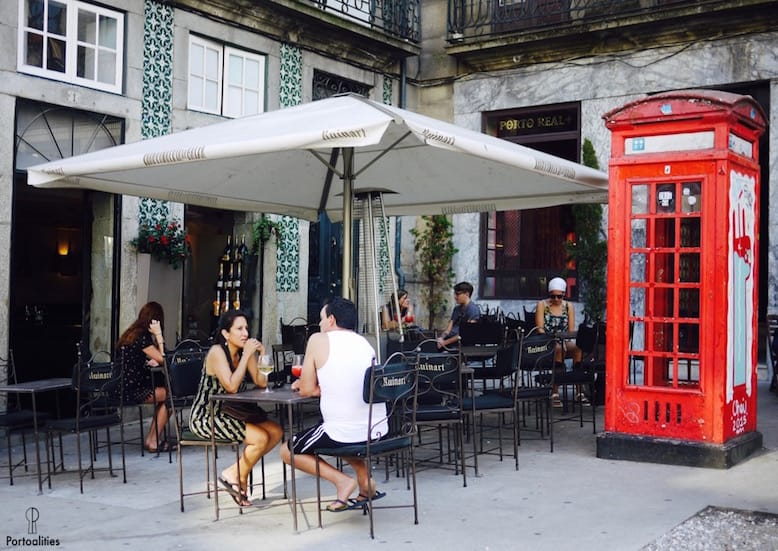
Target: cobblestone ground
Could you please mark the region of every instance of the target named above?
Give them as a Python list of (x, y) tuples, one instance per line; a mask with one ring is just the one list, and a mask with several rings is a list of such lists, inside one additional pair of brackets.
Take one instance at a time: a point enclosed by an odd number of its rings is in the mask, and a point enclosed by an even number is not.
[(778, 515), (769, 513), (714, 507), (710, 506), (704, 509), (657, 540), (644, 547), (642, 551), (769, 551), (778, 550)]

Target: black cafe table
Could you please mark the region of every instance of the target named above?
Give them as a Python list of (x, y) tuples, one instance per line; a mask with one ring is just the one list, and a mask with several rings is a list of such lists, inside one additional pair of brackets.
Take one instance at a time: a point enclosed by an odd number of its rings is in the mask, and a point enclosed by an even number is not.
[[(287, 420), (288, 440), (291, 440), (294, 433), (294, 411), (297, 405), (318, 403), (319, 397), (305, 397), (287, 387), (283, 387), (267, 392), (263, 389), (257, 388), (233, 394), (220, 394), (211, 396), (211, 416), (213, 401), (220, 401), (224, 403), (231, 402), (253, 403), (259, 406), (265, 405), (286, 406), (287, 414)], [(292, 509), (294, 531), (298, 531), (296, 483), (294, 460), (294, 452), (292, 448), (290, 456), (291, 484), (290, 504)], [(218, 474), (215, 460), (213, 466), (213, 476), (216, 481)], [(215, 496), (217, 508), (218, 506), (218, 491)], [(286, 497), (286, 485), (284, 491)], [(211, 425), (213, 431), (213, 422)]]
[[(10, 384), (0, 385), (0, 393), (7, 393), (28, 394), (31, 396), (33, 424), (33, 430), (35, 442), (36, 459), (36, 463), (38, 482), (38, 493), (41, 494), (43, 481), (41, 462), (41, 457), (39, 443), (39, 432), (36, 397), (40, 393), (60, 390), (70, 388), (72, 383), (71, 378), (51, 378)], [(51, 487), (51, 479), (47, 473), (49, 487)]]

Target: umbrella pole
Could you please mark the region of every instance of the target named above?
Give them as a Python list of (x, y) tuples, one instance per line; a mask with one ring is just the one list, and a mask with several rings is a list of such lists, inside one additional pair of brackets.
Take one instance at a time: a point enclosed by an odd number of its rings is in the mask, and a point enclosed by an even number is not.
[(342, 278), (342, 297), (353, 300), (354, 292), (353, 277), (352, 240), (353, 222), (352, 218), (353, 196), (353, 176), (354, 148), (343, 148), (343, 155), (344, 169), (342, 178), (343, 182), (343, 255)]

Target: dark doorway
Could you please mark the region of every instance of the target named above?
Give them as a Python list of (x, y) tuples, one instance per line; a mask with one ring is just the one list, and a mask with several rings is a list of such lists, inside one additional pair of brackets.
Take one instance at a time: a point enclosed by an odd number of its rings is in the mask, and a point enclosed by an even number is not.
[[(9, 279), (9, 347), (13, 352), (18, 379), (22, 381), (53, 377), (70, 377), (76, 360), (76, 346), (79, 341), (93, 342), (102, 350), (111, 350), (117, 329), (118, 309), (114, 307), (117, 283), (113, 278), (118, 271), (116, 249), (120, 240), (115, 220), (120, 198), (105, 193), (70, 190), (42, 190), (28, 186), (25, 169), (32, 165), (94, 151), (123, 142), (124, 121), (115, 117), (19, 99), (17, 103), (15, 126), (14, 176)], [(92, 272), (100, 282), (101, 295), (99, 312), (92, 312), (91, 307), (93, 301)], [(43, 410), (54, 411), (56, 402), (47, 396), (39, 407)], [(93, 244), (93, 231), (96, 227), (100, 241)], [(100, 218), (94, 227), (95, 211)], [(62, 411), (67, 411), (68, 404), (62, 403)]]
[[(76, 360), (76, 345), (82, 337), (82, 305), (84, 301), (84, 282), (89, 280), (89, 274), (85, 273), (83, 259), (89, 240), (84, 238), (86, 193), (72, 190), (40, 190), (27, 186), (25, 175), (16, 175), (14, 187), (12, 236), (11, 240), (9, 347), (13, 352), (18, 379), (22, 381), (54, 377), (70, 377)], [(40, 408), (52, 412), (54, 403), (47, 400)]]

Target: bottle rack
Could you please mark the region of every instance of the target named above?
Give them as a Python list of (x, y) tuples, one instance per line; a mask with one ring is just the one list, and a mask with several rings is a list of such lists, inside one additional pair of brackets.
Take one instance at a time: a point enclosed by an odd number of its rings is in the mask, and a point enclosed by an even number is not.
[(218, 262), (217, 279), (215, 285), (215, 296), (211, 313), (213, 318), (217, 318), (223, 313), (231, 309), (240, 309), (246, 311), (250, 306), (250, 294), (253, 289), (249, 289), (247, 284), (250, 279), (247, 277), (249, 258), (249, 252), (245, 242), (245, 235), (242, 236), (240, 244), (232, 239), (232, 235), (228, 235), (224, 251)]

